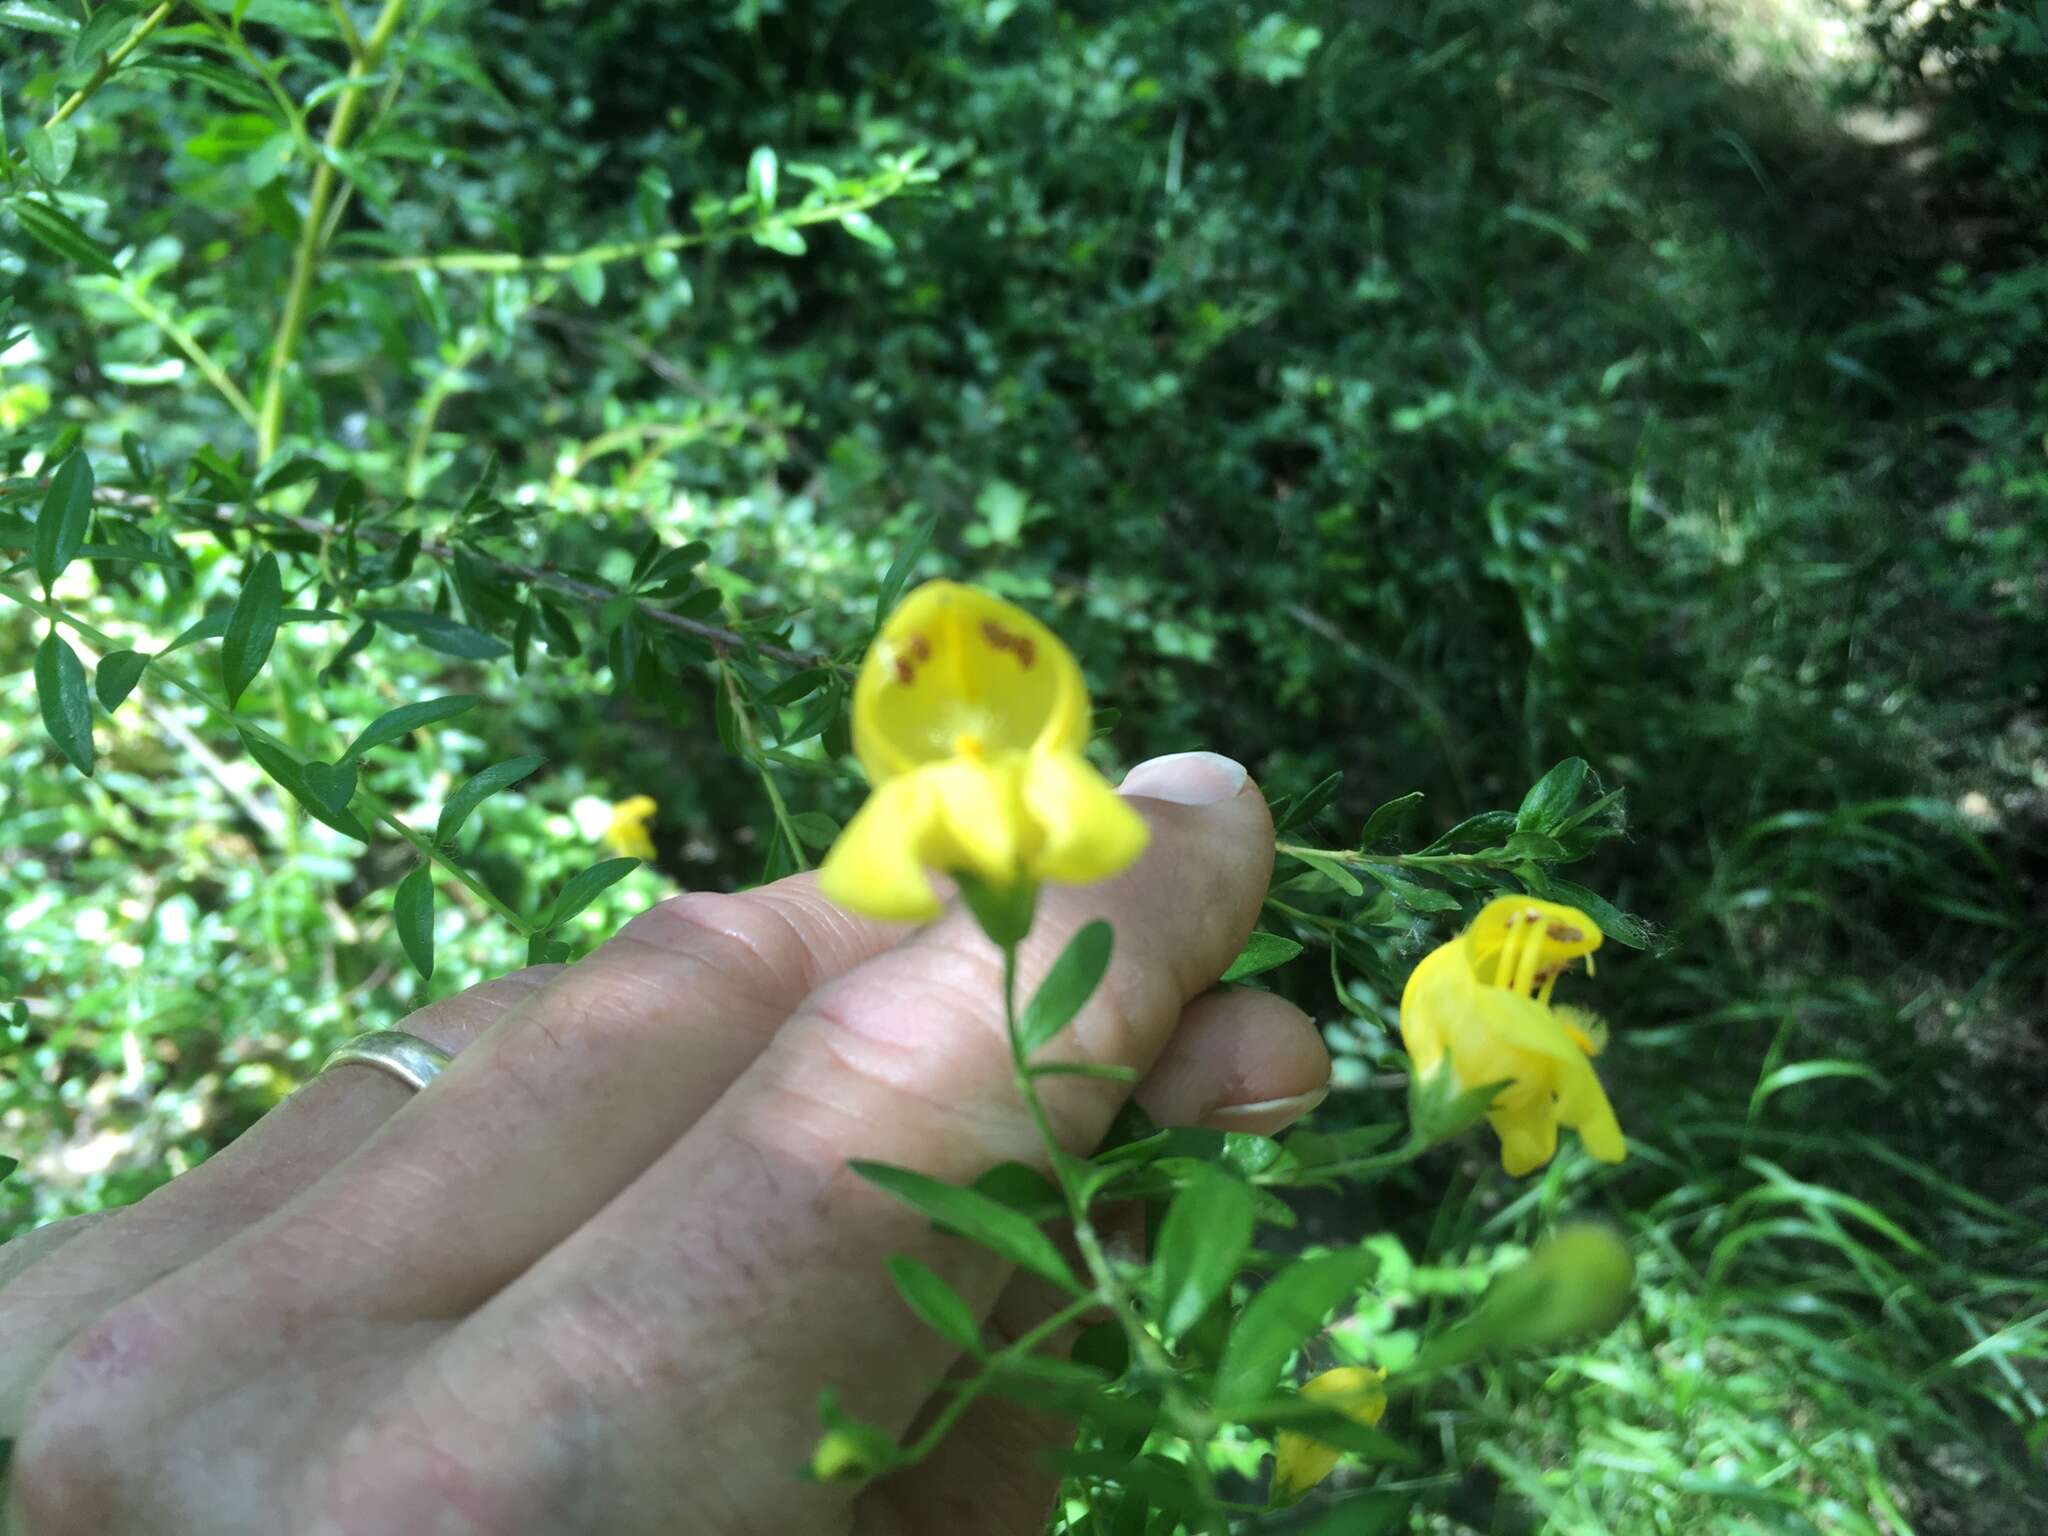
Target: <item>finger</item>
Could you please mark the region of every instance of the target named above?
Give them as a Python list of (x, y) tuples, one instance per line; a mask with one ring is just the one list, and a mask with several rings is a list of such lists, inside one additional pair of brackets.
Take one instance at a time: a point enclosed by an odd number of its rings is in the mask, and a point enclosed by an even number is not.
[[(901, 1250), (936, 1266), (980, 1312), (993, 1305), (1007, 1266), (949, 1238), (849, 1174), (847, 1158), (872, 1157), (960, 1183), (1002, 1159), (1043, 1160), (1031, 1117), (1016, 1095), (999, 1002), (999, 960), (965, 917), (954, 915), (818, 990), (727, 1095), (646, 1176), (450, 1336), (353, 1452), (405, 1461), (417, 1424), (485, 1402), (527, 1434), (479, 1433), (463, 1452), (465, 1484), (490, 1487), (511, 1474), (531, 1436), (598, 1436), (618, 1478), (729, 1506), (703, 1509), (707, 1529), (743, 1509), (758, 1523), (792, 1529), (822, 1506), (794, 1499), (780, 1469), (802, 1459), (814, 1434), (816, 1389), (836, 1382), (857, 1412), (897, 1429), (907, 1422), (950, 1354), (893, 1296), (884, 1260)], [(1154, 833), (1145, 860), (1115, 883), (1049, 893), (1020, 963), (1027, 991), (1083, 922), (1106, 917), (1116, 928), (1117, 950), (1100, 990), (1071, 1025), (1063, 1049), (1074, 1058), (1146, 1068), (1158, 1057), (1185, 1003), (1210, 986), (1239, 949), (1266, 892), (1273, 836), (1263, 800), (1235, 764), (1216, 772), (1206, 760), (1194, 775), (1144, 782), (1148, 792), (1210, 803), (1140, 802)], [(1068, 1146), (1093, 1146), (1124, 1095), (1119, 1085), (1062, 1079), (1046, 1105)], [(686, 1447), (673, 1443), (675, 1423), (702, 1424), (702, 1437)]]
[(1178, 1028), (1133, 1096), (1155, 1123), (1274, 1135), (1313, 1110), (1329, 1092), (1330, 1055), (1312, 1019), (1288, 1001), (1269, 993), (1233, 987), (1203, 995), (1184, 1009)]
[[(812, 876), (798, 876), (740, 896), (691, 892), (639, 914), (592, 957), (568, 969), (448, 1068), (415, 1105), (392, 1117), (349, 1163), (249, 1237), (250, 1253), (222, 1251), (188, 1289), (205, 1305), (220, 1284), (256, 1284), (291, 1317), (358, 1311), (381, 1317), (457, 1315), (497, 1291), (613, 1196), (674, 1142), (746, 1068), (807, 991), (900, 938), (903, 930), (853, 918), (818, 895)], [(300, 1255), (310, 1246), (327, 1251), (317, 1275), (301, 1275), (302, 1265), (267, 1265), (263, 1254)], [(348, 1231), (352, 1242), (334, 1252), (334, 1231)]]
[[(11, 1341), (0, 1355), (0, 1434), (12, 1434), (27, 1390), (54, 1352), (81, 1327), (115, 1305), (219, 1246), (298, 1194), (356, 1148), (413, 1095), (411, 1089), (385, 1074), (358, 1066), (339, 1067), (310, 1081), (222, 1151), (125, 1210), (106, 1213), (59, 1248), (48, 1248), (13, 1274), (0, 1293), (0, 1337)], [(405, 1029), (453, 1055), (534, 993), (558, 968), (537, 967), (486, 983), (416, 1012), (402, 1021)], [(0, 1253), (0, 1262), (39, 1235), (32, 1234)]]

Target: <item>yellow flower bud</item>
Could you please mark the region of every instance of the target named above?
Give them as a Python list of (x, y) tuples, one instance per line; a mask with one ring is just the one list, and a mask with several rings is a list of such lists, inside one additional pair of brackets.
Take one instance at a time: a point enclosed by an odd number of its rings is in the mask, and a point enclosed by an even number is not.
[[(1301, 1397), (1327, 1402), (1353, 1421), (1368, 1427), (1377, 1427), (1388, 1405), (1383, 1385), (1386, 1371), (1367, 1367), (1339, 1367), (1319, 1374), (1301, 1386)], [(1295, 1431), (1281, 1430), (1276, 1436), (1271, 1502), (1276, 1506), (1290, 1505), (1330, 1475), (1343, 1453)]]
[(999, 891), (1042, 880), (1086, 884), (1118, 874), (1138, 858), (1148, 838), (1146, 824), (1083, 757), (1092, 718), (1080, 666), (1056, 636), (1030, 614), (978, 588), (934, 581), (909, 594), (890, 617), (864, 660), (852, 699), (853, 746), (874, 790), (831, 850), (820, 871), (821, 889), (844, 907), (887, 920), (926, 920), (940, 910), (929, 870), (964, 873)]

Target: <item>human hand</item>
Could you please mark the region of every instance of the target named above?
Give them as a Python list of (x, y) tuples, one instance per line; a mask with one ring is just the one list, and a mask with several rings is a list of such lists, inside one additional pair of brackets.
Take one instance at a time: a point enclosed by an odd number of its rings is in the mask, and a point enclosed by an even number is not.
[[(852, 1157), (892, 1162), (959, 1183), (1004, 1159), (1040, 1161), (1044, 1149), (1013, 1086), (992, 946), (958, 912), (912, 934), (848, 917), (800, 877), (740, 896), (685, 895), (648, 911), (577, 967), (519, 973), (422, 1011), (404, 1025), (457, 1057), (419, 1096), (376, 1073), (341, 1068), (316, 1080), (221, 1155), (136, 1206), (69, 1236), (37, 1234), (0, 1255), (0, 1432), (17, 1434), (10, 1512), (29, 1536), (139, 1532), (478, 1533), (1037, 1532), (1053, 1485), (1032, 1459), (1052, 1428), (1003, 1403), (979, 1402), (930, 1461), (858, 1491), (798, 1479), (815, 1436), (818, 1389), (838, 1385), (850, 1413), (900, 1433), (926, 1409), (949, 1352), (895, 1297), (883, 1260), (904, 1251), (932, 1266), (1008, 1337), (1046, 1315), (1039, 1291), (980, 1248), (947, 1237), (846, 1170)], [(1207, 991), (1240, 947), (1266, 891), (1273, 836), (1262, 798), (1233, 764), (1187, 756), (1143, 766), (1125, 782), (1153, 827), (1150, 852), (1117, 882), (1047, 893), (1021, 962), (1027, 988), (1084, 921), (1107, 917), (1118, 941), (1104, 985), (1048, 1054), (1139, 1068), (1138, 1098), (1157, 1120), (1273, 1132), (1314, 1105), (1328, 1076), (1322, 1043), (1297, 1009), (1264, 993)], [(1115, 1083), (1061, 1078), (1043, 1091), (1061, 1140), (1078, 1153), (1097, 1143), (1124, 1095)]]

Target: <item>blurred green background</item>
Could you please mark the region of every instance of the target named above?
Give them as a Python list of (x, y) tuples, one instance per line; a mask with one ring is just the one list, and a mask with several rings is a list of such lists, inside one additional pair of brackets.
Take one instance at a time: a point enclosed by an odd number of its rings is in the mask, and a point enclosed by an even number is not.
[[(1614, 1171), (1572, 1155), (1518, 1186), (1475, 1143), (1326, 1224), (1395, 1234), (1426, 1297), (1461, 1258), (1577, 1207), (1623, 1222), (1642, 1255), (1643, 1301), (1623, 1331), (1583, 1354), (1474, 1373), (1401, 1428), (1431, 1462), (1408, 1486), (1418, 1531), (1948, 1533), (2041, 1529), (2048, 1318), (2043, 902), (2048, 863), (2048, 11), (2028, 2), (1827, 5), (1820, 0), (1291, 0), (751, 0), (405, 5), (355, 139), (322, 156), (339, 66), (337, 8), (276, 0), (170, 12), (58, 133), (31, 137), (152, 7), (26, 0), (0, 7), (9, 204), (55, 206), (114, 260), (104, 273), (0, 211), (0, 465), (19, 498), (75, 426), (105, 486), (143, 498), (190, 483), (229, 504), (247, 491), (257, 401), (316, 164), (341, 192), (284, 413), (282, 444), (361, 477), (384, 528), (451, 543), (480, 504), (501, 546), (596, 583), (623, 583), (645, 535), (707, 544), (699, 618), (767, 621), (793, 650), (850, 652), (867, 634), (883, 569), (929, 525), (916, 573), (981, 580), (1041, 612), (1083, 656), (1119, 760), (1203, 745), (1242, 757), (1276, 794), (1343, 771), (1327, 844), (1346, 847), (1374, 805), (1418, 789), (1414, 847), (1576, 754), (1626, 797), (1629, 832), (1574, 875), (1661, 933), (1583, 990), (1617, 1034), (1602, 1064), (1635, 1154)], [(444, 881), (431, 982), (408, 966), (391, 924), (403, 843), (360, 844), (305, 816), (205, 709), (149, 681), (96, 727), (101, 762), (87, 781), (50, 744), (30, 673), (42, 622), (0, 601), (0, 1142), (24, 1164), (0, 1189), (0, 1231), (136, 1198), (251, 1124), (341, 1038), (522, 962), (519, 935)], [(549, 763), (471, 819), (465, 862), (521, 912), (598, 858), (609, 804), (652, 794), (658, 855), (576, 920), (582, 943), (670, 889), (745, 884), (776, 837), (766, 788), (721, 745), (704, 658), (651, 648), (621, 663), (615, 614), (574, 636), (543, 629), (526, 668), (454, 658), (390, 632), (338, 663), (347, 622), (291, 624), (242, 709), (315, 756), (397, 703), (465, 690), (490, 703), (374, 765), (375, 790), (422, 824), (466, 773), (518, 753)], [(1331, 1123), (1385, 1117), (1395, 981), (1443, 924), (1390, 908), (1334, 987), (1320, 951), (1280, 974), (1340, 1053)], [(58, 596), (121, 644), (154, 650), (243, 583), (244, 546), (138, 514), (173, 562), (81, 562)], [(861, 787), (827, 734), (765, 765), (790, 814), (847, 815)], [(490, 612), (478, 573), (429, 552), (389, 605)], [(388, 271), (377, 262), (470, 251), (598, 254), (541, 271)]]

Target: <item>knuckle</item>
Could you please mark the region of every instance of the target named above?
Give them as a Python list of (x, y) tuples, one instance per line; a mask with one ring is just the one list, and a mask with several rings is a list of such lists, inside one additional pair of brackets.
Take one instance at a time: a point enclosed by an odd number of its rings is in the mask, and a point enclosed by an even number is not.
[(786, 979), (808, 974), (808, 952), (801, 933), (781, 905), (756, 894), (738, 895), (693, 891), (664, 901), (628, 922), (619, 937), (665, 951), (689, 953), (760, 991), (775, 991), (788, 984)]
[(166, 1329), (141, 1306), (128, 1302), (102, 1315), (59, 1350), (30, 1393), (8, 1473), (12, 1490), (28, 1529), (42, 1536), (121, 1530), (123, 1516), (136, 1510), (137, 1476), (148, 1469), (130, 1465), (136, 1447), (148, 1444), (150, 1401), (144, 1375), (174, 1341)]

